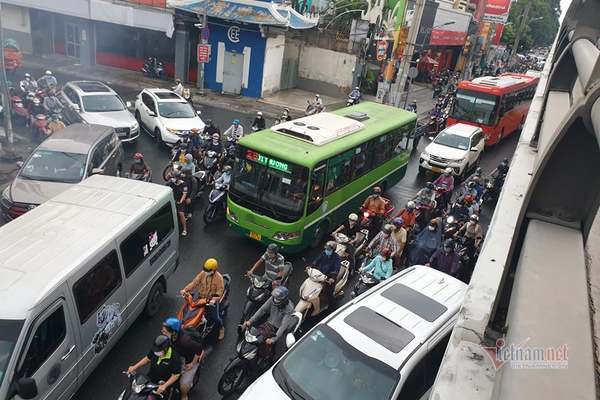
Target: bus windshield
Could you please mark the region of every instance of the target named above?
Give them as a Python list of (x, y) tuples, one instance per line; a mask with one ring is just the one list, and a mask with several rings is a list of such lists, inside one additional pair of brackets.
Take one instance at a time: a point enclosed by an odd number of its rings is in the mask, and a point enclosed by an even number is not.
[(497, 96), (479, 92), (463, 89), (458, 89), (451, 116), (457, 120), (495, 126), (499, 101)]
[(308, 169), (282, 160), (275, 159), (269, 155), (239, 146), (233, 171), (229, 194), (233, 201), (242, 206), (283, 222), (293, 222), (299, 220), (303, 215), (307, 187)]

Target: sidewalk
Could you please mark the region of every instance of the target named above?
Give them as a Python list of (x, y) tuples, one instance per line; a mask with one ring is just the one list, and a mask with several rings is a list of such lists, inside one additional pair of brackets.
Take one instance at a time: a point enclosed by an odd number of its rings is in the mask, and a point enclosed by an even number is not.
[[(169, 80), (160, 80), (145, 76), (140, 72), (100, 65), (88, 66), (73, 63), (71, 59), (61, 56), (41, 56), (26, 55), (23, 60), (23, 72), (29, 68), (50, 69), (56, 74), (66, 75), (71, 79), (99, 80), (107, 83), (125, 87), (140, 92), (143, 88), (154, 87), (171, 88), (175, 83)], [(241, 96), (223, 94), (206, 90), (202, 96), (198, 90), (188, 84), (192, 92), (194, 104), (209, 106), (236, 111), (247, 114), (253, 114), (257, 111), (262, 111), (266, 118), (278, 118), (282, 113), (285, 107), (289, 108), (293, 117), (303, 116), (306, 108), (306, 99), (314, 100), (314, 93), (298, 89), (292, 89), (279, 92), (266, 98), (258, 99)], [(327, 108), (334, 109), (344, 105), (344, 99), (323, 96), (323, 102)]]
[[(11, 147), (7, 144), (4, 129), (0, 127), (0, 139), (2, 142), (2, 150), (0, 150), (0, 189), (4, 188), (5, 184), (12, 180), (18, 171), (19, 168), (16, 164), (17, 161), (24, 161), (38, 145), (38, 144), (32, 142), (28, 136), (19, 132), (14, 132), (14, 142)], [(20, 130), (18, 127), (16, 131)]]
[[(433, 89), (426, 84), (418, 82), (412, 84), (410, 93), (408, 97), (407, 106), (412, 100), (416, 100), (419, 119), (427, 118), (434, 105), (434, 100), (432, 97), (433, 93)], [(363, 100), (376, 101), (376, 97), (371, 95), (363, 95)], [(404, 93), (401, 98), (400, 107), (404, 107), (404, 101), (406, 97), (406, 93)]]

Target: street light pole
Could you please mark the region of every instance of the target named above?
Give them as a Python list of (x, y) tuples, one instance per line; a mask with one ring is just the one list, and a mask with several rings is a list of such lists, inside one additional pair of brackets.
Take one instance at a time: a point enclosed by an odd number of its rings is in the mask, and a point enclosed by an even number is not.
[[(9, 147), (14, 143), (14, 139), (12, 127), (10, 104), (10, 97), (8, 91), (8, 85), (6, 73), (4, 54), (4, 38), (2, 25), (0, 17), (0, 67), (1, 71), (0, 78), (2, 87), (2, 91), (4, 114), (4, 123), (5, 133), (9, 146)], [(2, 14), (1, 7), (3, 1), (0, 0), (0, 15)]]
[(531, 7), (531, 3), (527, 3), (523, 12), (517, 33), (511, 53), (509, 61), (509, 64), (513, 64), (514, 60), (516, 56), (520, 40), (526, 24), (529, 11)]

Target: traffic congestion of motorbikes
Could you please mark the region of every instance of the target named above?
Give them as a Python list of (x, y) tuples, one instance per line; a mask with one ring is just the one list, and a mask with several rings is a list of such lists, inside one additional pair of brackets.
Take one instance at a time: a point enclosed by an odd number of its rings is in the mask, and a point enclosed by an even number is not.
[[(425, 264), (468, 282), (484, 238), (484, 233), (479, 221), (482, 204), (497, 199), (509, 169), (506, 158), (488, 177), (480, 168), (464, 182), (456, 182), (451, 170), (446, 171), (419, 191), (415, 197), (397, 211), (380, 187), (372, 187), (372, 193), (358, 209), (348, 215), (347, 221), (335, 230), (316, 259), (303, 261), (303, 265), (294, 267), (275, 244), (269, 244), (264, 253), (246, 273), (249, 283), (244, 304), (234, 306), (241, 311), (235, 354), (225, 368), (218, 384), (219, 393), (226, 395), (239, 390), (250, 380), (266, 370), (282, 352), (276, 348), (283, 340), (288, 347), (295, 341), (294, 335), (303, 332), (306, 326), (335, 308), (338, 301), (347, 293), (354, 298), (408, 266)], [(207, 259), (200, 273), (180, 291), (180, 309), (160, 326), (152, 349), (124, 372), (129, 382), (118, 399), (188, 398), (200, 378), (202, 361), (209, 355), (211, 346), (224, 338), (223, 320), (231, 309), (229, 294), (232, 277), (218, 272), (218, 259)], [(236, 118), (224, 132), (208, 119), (203, 130), (195, 129), (180, 135), (181, 139), (170, 150), (170, 160), (158, 176), (173, 189), (182, 236), (187, 236), (196, 204), (204, 199), (203, 220), (208, 225), (224, 219), (227, 211), (226, 201), (238, 142), (244, 135), (244, 126)], [(49, 70), (36, 81), (29, 74), (11, 91), (12, 119), (31, 128), (32, 136), (40, 141), (61, 127), (64, 104), (56, 97), (57, 81)], [(454, 78), (449, 77), (436, 94), (437, 100), (426, 126), (428, 136), (444, 129), (455, 91)], [(125, 177), (148, 182), (157, 181), (157, 177), (147, 165), (141, 152), (136, 152)], [(294, 269), (304, 269), (306, 278), (300, 287), (296, 305), (291, 302), (287, 282)], [(160, 61), (148, 59), (143, 72), (160, 77), (164, 72)], [(317, 94), (313, 101), (308, 101), (306, 115), (322, 112), (326, 108)], [(247, 134), (267, 128), (261, 112), (257, 112)], [(173, 90), (191, 103), (190, 91), (177, 82)], [(356, 88), (348, 95), (347, 106), (361, 101), (360, 89)], [(292, 120), (287, 107), (274, 124)], [(150, 366), (147, 374), (139, 373), (143, 366)], [(416, 103), (410, 103), (411, 111), (416, 112)]]

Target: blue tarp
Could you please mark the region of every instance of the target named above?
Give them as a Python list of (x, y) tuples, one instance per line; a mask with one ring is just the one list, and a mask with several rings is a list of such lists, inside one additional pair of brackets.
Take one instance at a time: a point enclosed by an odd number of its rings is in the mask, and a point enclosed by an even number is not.
[(208, 16), (233, 21), (256, 24), (280, 26), (288, 26), (294, 29), (305, 29), (314, 27), (317, 23), (317, 19), (309, 19), (304, 17), (289, 7), (283, 6), (279, 4), (254, 0), (205, 0), (201, 1), (193, 0), (169, 0), (167, 6), (196, 14), (205, 14)]

